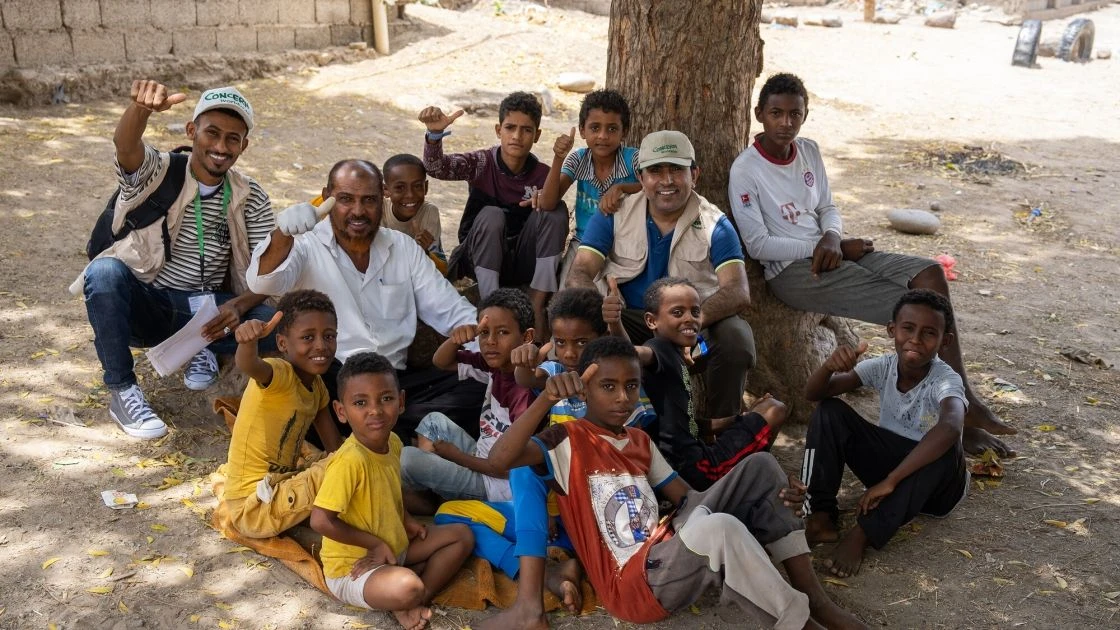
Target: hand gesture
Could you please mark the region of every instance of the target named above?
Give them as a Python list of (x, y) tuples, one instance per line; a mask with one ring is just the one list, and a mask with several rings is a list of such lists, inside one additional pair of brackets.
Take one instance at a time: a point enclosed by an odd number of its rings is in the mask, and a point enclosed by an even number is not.
[(396, 565), (397, 559), (393, 554), (389, 546), (383, 542), (380, 542), (373, 547), (367, 550), (367, 554), (355, 562), (350, 574), (351, 578), (357, 578), (369, 571), (380, 566), (387, 565)]
[(575, 372), (568, 371), (549, 378), (546, 382), (543, 394), (555, 402), (569, 398), (584, 398), (584, 393), (591, 379), (598, 370), (598, 364), (592, 363), (581, 376)]
[(404, 520), (404, 525), (407, 537), (410, 541), (416, 539), (425, 540), (427, 535), (427, 526), (420, 522), (408, 516)]
[(859, 260), (866, 254), (874, 251), (873, 241), (869, 239), (856, 238), (842, 240), (840, 244), (843, 260), (855, 262)]
[(289, 207), (281, 211), (276, 218), (277, 227), (284, 235), (293, 236), (308, 232), (314, 228), (317, 223), (330, 213), (335, 204), (335, 197), (328, 197), (317, 207), (307, 202), (302, 202)]
[(612, 215), (618, 210), (622, 199), (625, 196), (620, 187), (616, 185), (612, 185), (606, 192), (601, 195), (599, 202), (599, 209), (603, 214)]
[(277, 311), (271, 319), (267, 323), (254, 319), (248, 320), (242, 323), (234, 332), (236, 341), (240, 344), (256, 343), (257, 341), (266, 337), (272, 332), (279, 323), (283, 316), (283, 311)]
[(187, 98), (185, 94), (176, 92), (169, 95), (167, 87), (155, 80), (133, 80), (131, 87), (130, 96), (132, 104), (152, 112), (162, 112), (183, 101)]
[(808, 487), (803, 483), (795, 475), (788, 475), (789, 487), (779, 490), (779, 497), (785, 506), (793, 509), (796, 516), (801, 516), (803, 512), (803, 508)]
[(417, 243), (420, 247), (426, 251), (428, 251), (435, 241), (434, 236), (428, 231), (424, 229), (420, 229), (414, 236)]
[(416, 440), (416, 447), (423, 451), (435, 454), (435, 445), (433, 441), (426, 436), (417, 433)]
[(818, 277), (820, 273), (836, 269), (843, 260), (843, 254), (840, 246), (841, 242), (835, 232), (830, 231), (823, 235), (814, 248), (810, 272), (814, 277)]
[(218, 314), (205, 325), (202, 331), (202, 335), (207, 341), (211, 343), (228, 335), (237, 329), (241, 323), (240, 314), (230, 300), (217, 307)]
[(467, 324), (455, 328), (451, 332), (449, 339), (458, 346), (462, 346), (468, 343), (478, 337), (478, 327), (474, 324)]
[(859, 500), (857, 508), (857, 514), (865, 515), (877, 508), (881, 501), (895, 491), (895, 486), (888, 478), (866, 490)]
[(608, 291), (603, 300), (602, 313), (603, 320), (609, 325), (620, 322), (624, 305), (616, 279), (612, 276), (607, 276)]
[(441, 133), (457, 119), (464, 114), (464, 110), (460, 109), (449, 115), (445, 114), (439, 107), (430, 106), (423, 109), (418, 116), (419, 121), (425, 124), (428, 131), (432, 133)]
[(433, 453), (447, 460), (449, 454), (457, 452), (463, 452), (454, 443), (442, 440), (437, 440), (432, 443)]
[(553, 148), (555, 157), (560, 160), (564, 159), (572, 149), (574, 145), (574, 140), (576, 132), (576, 128), (572, 127), (569, 135), (561, 135), (556, 140)]
[(854, 348), (844, 345), (838, 346), (823, 366), (832, 373), (845, 372), (849, 372), (853, 370), (859, 358), (868, 348), (866, 341), (861, 340), (858, 347)]
[(514, 349), (511, 353), (511, 364), (516, 368), (520, 367), (530, 370), (534, 370), (547, 359), (548, 354), (551, 350), (553, 346), (552, 342), (548, 342), (543, 346), (539, 348), (533, 343), (529, 342)]
[(531, 189), (529, 193), (529, 197), (519, 202), (519, 207), (530, 207), (535, 211), (540, 211), (540, 200), (541, 190), (534, 186)]

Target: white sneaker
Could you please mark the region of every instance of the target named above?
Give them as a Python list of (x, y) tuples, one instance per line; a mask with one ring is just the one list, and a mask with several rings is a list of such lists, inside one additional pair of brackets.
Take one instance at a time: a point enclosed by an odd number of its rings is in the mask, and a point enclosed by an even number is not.
[(167, 432), (166, 424), (155, 413), (148, 402), (139, 386), (135, 384), (124, 390), (110, 392), (109, 414), (121, 427), (124, 432), (130, 436), (146, 439), (152, 439), (164, 436)]
[(184, 376), (184, 385), (191, 390), (200, 391), (207, 389), (217, 381), (219, 373), (217, 359), (213, 352), (208, 349), (204, 348), (190, 360)]

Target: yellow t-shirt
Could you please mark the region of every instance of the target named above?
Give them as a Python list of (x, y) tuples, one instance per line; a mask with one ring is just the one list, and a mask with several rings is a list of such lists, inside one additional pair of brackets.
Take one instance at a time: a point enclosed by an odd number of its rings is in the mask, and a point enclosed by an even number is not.
[[(390, 433), (389, 452), (385, 454), (375, 453), (360, 443), (354, 435), (350, 436), (332, 457), (315, 500), (314, 506), (338, 513), (341, 520), (354, 528), (375, 535), (387, 544), (397, 558), (408, 547), (408, 540), (404, 525), (404, 513), (400, 474), (400, 456), (403, 444), (395, 433)], [(367, 549), (357, 546), (349, 545), (324, 537), (320, 555), (326, 578), (338, 578), (349, 574), (355, 563), (367, 554)]]
[(272, 367), (273, 377), (267, 388), (261, 387), (256, 381), (251, 379), (244, 393), (233, 430), (227, 457), (227, 478), (224, 494), (224, 499), (240, 499), (254, 494), (257, 483), (269, 473), (289, 473), (297, 470), (297, 462), (303, 440), (317, 413), (329, 403), (329, 395), (321, 377), (316, 377), (311, 391), (303, 385), (288, 362), (277, 358), (266, 358), (266, 362)]

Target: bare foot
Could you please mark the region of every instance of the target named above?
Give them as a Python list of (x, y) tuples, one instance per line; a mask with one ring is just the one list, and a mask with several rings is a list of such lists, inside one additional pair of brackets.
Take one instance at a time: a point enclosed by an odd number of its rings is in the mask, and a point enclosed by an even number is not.
[(576, 559), (572, 558), (561, 562), (554, 568), (550, 566), (546, 573), (546, 587), (559, 599), (564, 609), (571, 614), (579, 615), (582, 608), (582, 594), (580, 588), (581, 575), (580, 566)]
[(815, 601), (811, 597), (810, 602), (810, 618), (829, 630), (867, 630), (869, 627), (853, 614), (847, 611), (827, 598)]
[(965, 417), (965, 426), (981, 429), (995, 435), (1013, 435), (1017, 433), (1017, 429), (1005, 423), (988, 408), (986, 404), (969, 391), (968, 396), (968, 410)]
[(1001, 458), (1012, 457), (1016, 455), (1014, 450), (1001, 440), (983, 429), (967, 426), (963, 429), (962, 440), (963, 448), (969, 454), (976, 456), (982, 455), (986, 450), (991, 449)]
[(419, 606), (411, 609), (400, 611), (392, 611), (392, 613), (400, 624), (406, 630), (419, 630), (425, 627), (428, 623), (432, 615), (431, 609), (425, 606)]
[(832, 574), (842, 578), (857, 574), (860, 568), (865, 550), (868, 544), (868, 540), (865, 533), (857, 523), (847, 532), (833, 551), (832, 558), (825, 561), (825, 565)]
[(512, 607), (476, 623), (471, 623), (471, 628), (478, 630), (510, 630), (523, 628), (527, 630), (547, 630), (549, 626), (547, 618), (541, 610), (531, 610), (527, 607), (522, 607), (516, 602)]
[(806, 520), (805, 534), (807, 542), (810, 546), (822, 543), (831, 543), (839, 540), (839, 532), (830, 514), (824, 513), (812, 513)]

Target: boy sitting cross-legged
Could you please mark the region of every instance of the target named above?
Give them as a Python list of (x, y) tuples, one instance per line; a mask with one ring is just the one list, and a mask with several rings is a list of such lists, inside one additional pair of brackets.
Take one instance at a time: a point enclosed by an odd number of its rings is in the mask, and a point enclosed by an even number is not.
[[(657, 445), (668, 461), (692, 487), (703, 490), (709, 487), (750, 454), (769, 449), (787, 417), (787, 411), (784, 404), (768, 396), (761, 398), (748, 412), (739, 414), (722, 423), (713, 423), (712, 428), (718, 435), (712, 445), (699, 440), (699, 430), (691, 388), (690, 371), (702, 326), (700, 297), (694, 286), (686, 280), (671, 277), (659, 279), (649, 286), (645, 294), (645, 322), (655, 335), (637, 350), (643, 365), (643, 379), (658, 417)], [(621, 329), (621, 323), (614, 322), (615, 329)]]
[[(858, 501), (856, 525), (844, 536), (828, 563), (833, 574), (845, 576), (858, 572), (867, 545), (881, 549), (901, 526), (921, 512), (944, 517), (964, 498), (970, 484), (961, 442), (967, 401), (961, 376), (937, 356), (949, 342), (954, 318), (948, 299), (935, 291), (920, 289), (906, 292), (895, 305), (887, 333), (894, 341), (896, 352), (856, 363), (867, 347), (864, 341), (857, 350), (841, 345), (811, 377), (806, 386), (806, 398), (819, 404), (813, 414), (806, 439), (803, 473), (809, 488), (807, 534), (810, 543), (837, 541), (837, 496), (845, 463), (868, 489)], [(878, 426), (867, 421), (845, 403), (833, 397), (865, 386), (876, 389), (881, 396)]]
[[(251, 538), (266, 538), (275, 536), (308, 518), (313, 500), (321, 482), (327, 457), (302, 468), (299, 460), (305, 435), (313, 423), (328, 451), (336, 449), (342, 441), (328, 411), (329, 396), (321, 376), (329, 367), (336, 351), (336, 318), (334, 306), (326, 295), (311, 289), (285, 293), (278, 306), (279, 310), (268, 324), (257, 320), (246, 320), (234, 331), (238, 346), (235, 356), (235, 365), (250, 377), (232, 432), (225, 470), (227, 478), (222, 499), (238, 532)], [(284, 358), (261, 359), (257, 348), (258, 340), (267, 337), (275, 327), (277, 347)]]
[(311, 526), (324, 536), (321, 554), (328, 588), (341, 602), (358, 607), (391, 611), (404, 629), (424, 628), (432, 614), (426, 604), (452, 579), (472, 551), (473, 537), (469, 528), (459, 525), (425, 526), (414, 520), (403, 508), (400, 474), (401, 440), (391, 431), (404, 407), (404, 393), (397, 382), (396, 371), (385, 357), (369, 351), (350, 356), (338, 374), (339, 401), (333, 402), (339, 420), (350, 425), (353, 432), (330, 460), (311, 515)]
[[(511, 358), (512, 350), (533, 339), (533, 310), (528, 298), (520, 290), (503, 288), (492, 293), (478, 306), (479, 324), (458, 326), (432, 356), (433, 365), (441, 369), (458, 371), (460, 380), (471, 378), (487, 384), (486, 397), (480, 419), (480, 433), (477, 441), (442, 413), (434, 412), (424, 417), (417, 428), (417, 447), (405, 447), (402, 456), (402, 477), (405, 487), (418, 491), (430, 490), (443, 499), (485, 499), (493, 501), (508, 501), (511, 497), (506, 471), (495, 470), (486, 459), (491, 446), (534, 399), (530, 390), (516, 383)], [(479, 352), (463, 350), (462, 346), (477, 338)]]
[[(770, 453), (757, 453), (744, 459), (704, 493), (693, 490), (671, 468), (644, 432), (624, 426), (637, 401), (641, 371), (636, 350), (627, 340), (605, 336), (588, 344), (580, 361), (581, 372), (565, 372), (547, 380), (545, 391), (497, 442), (488, 456), (495, 468), (530, 466), (557, 492), (561, 518), (600, 601), (613, 616), (635, 623), (659, 621), (698, 598), (707, 585), (722, 586), (724, 597), (780, 628), (866, 627), (829, 600), (813, 573), (803, 531), (791, 507), (804, 498), (803, 488), (787, 485), (787, 477)], [(582, 397), (588, 406), (585, 418), (553, 426), (533, 437), (533, 431), (556, 401), (574, 396)], [(526, 619), (514, 618), (512, 609), (485, 621), (479, 628), (547, 626), (545, 617), (530, 625)], [(655, 488), (678, 508), (670, 520), (659, 525)], [(784, 565), (796, 590), (786, 583), (766, 552)]]

